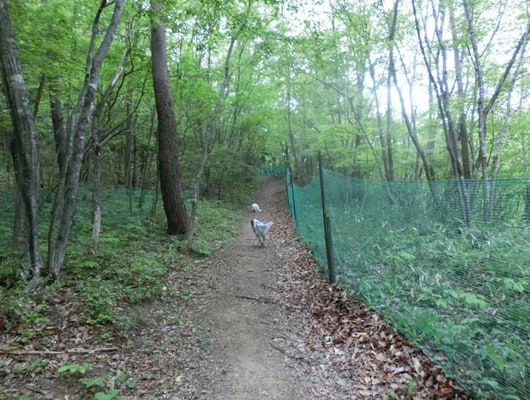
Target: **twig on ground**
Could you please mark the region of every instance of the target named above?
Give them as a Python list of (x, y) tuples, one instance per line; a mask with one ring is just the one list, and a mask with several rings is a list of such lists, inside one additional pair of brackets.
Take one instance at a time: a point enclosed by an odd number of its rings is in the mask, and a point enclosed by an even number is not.
[(257, 298), (249, 296), (238, 295), (234, 296), (238, 298), (246, 299), (262, 303), (274, 303), (274, 301), (272, 299), (268, 298)]
[(0, 350), (0, 354), (17, 355), (60, 355), (70, 353), (87, 354), (99, 352), (108, 352), (117, 351), (120, 349), (117, 347), (106, 347), (104, 348), (96, 348), (92, 349), (76, 348), (60, 351), (40, 350), (42, 351), (36, 350), (24, 351), (18, 350), (14, 350), (10, 351)]

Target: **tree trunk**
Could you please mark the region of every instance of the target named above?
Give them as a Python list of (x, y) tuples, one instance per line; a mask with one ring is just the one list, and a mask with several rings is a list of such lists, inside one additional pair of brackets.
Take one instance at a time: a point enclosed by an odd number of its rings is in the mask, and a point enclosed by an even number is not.
[(399, 97), (402, 115), (410, 137), (414, 145), (418, 155), (422, 161), (427, 180), (430, 181), (434, 180), (434, 173), (429, 161), (427, 154), (419, 140), (416, 130), (408, 113), (405, 104), (404, 98), (398, 82), (394, 53), (394, 40), (396, 32), (399, 0), (395, 0), (394, 3), (392, 16), (390, 20), (391, 24), (389, 31), (389, 57), (389, 77), (391, 77)]
[(186, 234), (190, 228), (190, 222), (188, 217), (182, 189), (178, 158), (177, 128), (168, 70), (166, 48), (166, 37), (165, 26), (161, 19), (160, 11), (163, 6), (161, 2), (152, 1), (151, 6), (154, 13), (152, 18), (151, 39), (152, 72), (156, 106), (158, 119), (158, 166), (162, 198), (167, 221), (167, 233), (171, 235), (180, 234)]
[[(84, 85), (79, 95), (77, 104), (70, 118), (69, 129), (69, 139), (67, 140), (65, 174), (61, 176), (54, 202), (48, 240), (48, 264), (51, 274), (55, 279), (59, 276), (64, 260), (74, 215), (81, 168), (84, 154), (86, 138), (92, 113), (95, 96), (99, 81), (99, 76), (103, 62), (107, 54), (114, 37), (123, 9), (124, 0), (118, 0), (107, 4), (106, 0), (102, 0), (92, 27), (92, 35), (86, 65), (86, 77)], [(106, 32), (98, 49), (94, 54), (95, 45), (101, 34), (101, 23), (100, 18), (104, 8), (110, 5), (114, 5), (113, 13)]]
[(243, 29), (242, 27), (231, 39), (228, 51), (225, 59), (224, 72), (224, 78), (219, 91), (215, 107), (206, 125), (203, 129), (203, 152), (198, 172), (194, 178), (193, 185), (193, 193), (191, 217), (190, 229), (187, 235), (187, 246), (191, 247), (193, 236), (193, 228), (195, 221), (198, 203), (198, 197), (201, 183), (208, 160), (209, 152), (209, 144), (214, 128), (214, 124), (221, 109), (221, 107), (224, 97), (229, 85), (231, 73), (230, 72), (230, 64), (232, 57), (234, 47)]
[(310, 177), (305, 175), (303, 165), (298, 152), (294, 129), (293, 128), (293, 123), (292, 100), (291, 93), (292, 89), (291, 76), (292, 72), (290, 71), (293, 69), (292, 64), (290, 64), (287, 78), (286, 97), (287, 117), (287, 126), (289, 141), (291, 147), (291, 151), (294, 164), (294, 168), (290, 167), (295, 170), (295, 180), (297, 180), (299, 185), (303, 186), (310, 181)]
[(21, 209), (17, 219), (20, 229), (15, 229), (15, 233), (25, 233), (25, 241), (16, 244), (21, 246), (29, 262), (29, 269), (35, 279), (39, 278), (42, 266), (42, 262), (39, 245), (38, 224), (38, 205), (40, 189), (40, 164), (38, 150), (38, 133), (24, 80), (15, 38), (6, 1), (0, 0), (0, 69), (3, 89), (5, 93), (9, 107), (13, 125), (12, 146), (13, 159), (16, 173), (17, 191), (17, 196), (20, 200)]
[[(381, 109), (379, 98), (377, 94), (375, 94), (374, 99), (376, 114), (377, 130), (381, 147), (381, 162), (383, 167), (384, 175), (380, 173), (384, 179), (388, 182), (393, 181), (393, 164), (391, 164), (391, 157), (388, 156), (387, 149), (387, 143), (389, 144), (388, 151), (392, 151), (391, 142), (392, 133), (388, 130), (392, 127), (389, 121), (391, 117), (387, 118), (386, 132), (383, 123), (383, 113)], [(369, 72), (374, 88), (376, 83), (375, 66), (369, 56), (368, 60)], [(391, 107), (389, 94), (391, 89), (390, 82), (387, 82), (387, 108)], [(379, 170), (381, 171), (381, 166), (379, 166)], [(390, 80), (390, 73), (389, 78)]]
[[(103, 146), (113, 137), (118, 133), (110, 134), (105, 141), (101, 141), (99, 133), (101, 129), (100, 123), (103, 110), (122, 75), (126, 61), (131, 49), (127, 46), (122, 57), (121, 61), (113, 78), (94, 109), (92, 119), (92, 142), (93, 164), (93, 177), (92, 206), (93, 223), (92, 230), (92, 242), (93, 250), (97, 252), (98, 243), (101, 230), (102, 214), (100, 202), (101, 166), (101, 155)], [(128, 108), (127, 109), (127, 115), (130, 115)]]
[(154, 151), (151, 151), (151, 139), (153, 135), (154, 128), (155, 110), (153, 109), (151, 113), (150, 123), (150, 127), (148, 132), (147, 143), (143, 152), (141, 161), (142, 165), (141, 174), (142, 175), (140, 184), (141, 192), (138, 206), (141, 210), (143, 208), (146, 196), (150, 182), (149, 178), (151, 174), (151, 169), (152, 161), (154, 157)]
[[(422, 36), (421, 29), (427, 27), (420, 24), (417, 2), (413, 0), (412, 5), (416, 32), (423, 60), (429, 76), (429, 80), (435, 93), (439, 112), (443, 126), (447, 148), (451, 159), (453, 174), (457, 179), (457, 183), (460, 195), (460, 200), (462, 212), (462, 218), (469, 227), (472, 222), (472, 215), (470, 194), (465, 181), (464, 162), (459, 147), (459, 140), (467, 140), (460, 135), (459, 129), (462, 125), (455, 121), (453, 108), (451, 103), (452, 87), (447, 69), (449, 48), (443, 37), (447, 4), (441, 2), (437, 10), (433, 0), (430, 1), (431, 7), (435, 12), (434, 19), (434, 31), (438, 47), (433, 46), (428, 39)], [(462, 117), (461, 112), (456, 111)], [(465, 130), (463, 134), (467, 136)]]
[[(479, 48), (479, 40), (476, 36), (473, 12), (469, 0), (464, 0), (463, 3), (472, 50), (472, 57), (475, 73), (475, 78), (478, 94), (477, 104), (479, 144), (479, 155), (477, 161), (479, 165), (483, 182), (484, 218), (489, 219), (492, 217), (495, 194), (495, 182), (489, 182), (488, 166), (490, 155), (487, 148), (488, 141), (487, 134), (487, 119), (490, 112), (497, 100), (507, 80), (512, 76), (512, 84), (508, 85), (510, 92), (514, 89), (513, 81), (519, 72), (520, 66), (524, 59), (523, 55), (528, 41), (528, 37), (530, 33), (530, 18), (527, 19), (525, 29), (520, 38), (504, 71), (496, 85), (495, 89), (490, 98), (486, 101), (486, 95), (485, 74), (481, 57), (481, 52)], [(500, 158), (500, 152), (493, 155), (493, 158)], [(512, 70), (517, 60), (519, 60), (514, 73)], [(494, 145), (493, 150), (499, 149)], [(493, 168), (500, 168), (499, 164)]]

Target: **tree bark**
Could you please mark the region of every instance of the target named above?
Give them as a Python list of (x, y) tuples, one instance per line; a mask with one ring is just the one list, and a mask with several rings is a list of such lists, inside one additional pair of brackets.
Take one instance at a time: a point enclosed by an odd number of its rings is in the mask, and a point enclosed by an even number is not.
[(151, 5), (153, 12), (151, 34), (152, 73), (158, 122), (158, 168), (162, 198), (167, 221), (167, 231), (168, 235), (185, 234), (190, 230), (190, 223), (183, 194), (178, 159), (177, 127), (172, 96), (167, 62), (166, 45), (166, 33), (164, 24), (160, 17), (163, 4), (159, 1), (152, 1)]
[[(79, 95), (77, 104), (70, 118), (68, 140), (67, 140), (65, 173), (61, 176), (53, 207), (48, 240), (48, 264), (51, 275), (55, 278), (59, 276), (64, 260), (74, 215), (81, 168), (84, 155), (86, 139), (93, 110), (94, 101), (99, 81), (99, 76), (103, 62), (107, 54), (111, 44), (123, 11), (124, 0), (119, 0), (109, 3), (105, 0), (101, 0), (100, 5), (93, 24), (92, 35), (86, 62), (86, 76), (84, 85)], [(94, 53), (96, 42), (100, 35), (100, 18), (104, 8), (110, 5), (114, 5), (113, 13), (104, 36), (100, 45)]]
[(101, 170), (101, 155), (103, 146), (106, 142), (102, 141), (99, 134), (101, 128), (100, 123), (103, 110), (123, 73), (124, 67), (130, 51), (130, 48), (127, 46), (122, 57), (121, 61), (113, 78), (101, 97), (97, 105), (95, 106), (92, 118), (92, 129), (91, 133), (92, 141), (93, 167), (93, 180), (92, 203), (92, 214), (93, 218), (92, 235), (92, 241), (93, 251), (97, 250), (99, 238), (101, 231), (102, 214), (100, 202)]
[[(34, 278), (39, 278), (42, 266), (42, 262), (39, 245), (38, 224), (38, 207), (40, 188), (40, 163), (38, 151), (38, 134), (25, 83), (19, 58), (17, 45), (6, 1), (0, 0), (0, 71), (2, 79), (2, 84), (9, 106), (13, 128), (13, 134), (11, 139), (13, 159), (16, 173), (17, 195), (21, 201), (16, 223), (20, 229), (16, 228), (14, 237), (18, 237), (16, 246), (23, 250), (29, 262), (29, 268)], [(25, 237), (18, 236), (16, 232), (20, 234), (25, 233)]]

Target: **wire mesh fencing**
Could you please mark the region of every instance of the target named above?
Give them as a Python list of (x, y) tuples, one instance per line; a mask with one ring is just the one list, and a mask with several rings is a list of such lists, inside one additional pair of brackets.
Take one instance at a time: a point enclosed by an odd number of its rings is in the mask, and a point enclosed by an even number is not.
[[(304, 187), (297, 186), (287, 169), (285, 173), (290, 210), (298, 231), (313, 252), (324, 272), (330, 276), (336, 285), (359, 297), (393, 324), (463, 386), (478, 398), (499, 399), (530, 399), (530, 179), (424, 181), (408, 182), (384, 182), (353, 179), (323, 169), (322, 178), (316, 177)], [(325, 236), (325, 221), (328, 221), (329, 239)]]
[[(156, 191), (149, 189), (144, 190), (114, 189), (101, 189), (99, 196), (99, 203), (102, 213), (103, 225), (115, 225), (124, 227), (129, 223), (134, 224), (151, 216), (156, 211), (157, 195)], [(72, 226), (72, 235), (81, 232), (92, 232), (93, 193), (91, 185), (80, 186), (76, 199), (77, 206)], [(0, 245), (8, 246), (11, 240), (15, 215), (15, 208), (16, 196), (14, 190), (0, 190), (0, 238)], [(40, 234), (43, 239), (47, 236), (51, 211), (54, 205), (55, 191), (51, 189), (42, 189), (40, 193), (39, 208)], [(161, 200), (158, 208), (162, 209)]]

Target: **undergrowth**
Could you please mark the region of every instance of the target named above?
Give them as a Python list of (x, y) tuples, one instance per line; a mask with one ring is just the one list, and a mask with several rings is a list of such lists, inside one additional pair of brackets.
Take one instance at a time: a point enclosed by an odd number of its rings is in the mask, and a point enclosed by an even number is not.
[(161, 298), (168, 285), (167, 276), (171, 270), (185, 267), (191, 258), (208, 256), (237, 233), (239, 216), (235, 210), (220, 202), (201, 202), (195, 229), (195, 235), (191, 249), (187, 249), (183, 236), (170, 236), (163, 234), (163, 219), (161, 215), (141, 220), (131, 218), (128, 222), (108, 220), (99, 239), (96, 251), (89, 233), (78, 230), (69, 243), (68, 254), (59, 280), (43, 287), (38, 294), (25, 294), (24, 268), (21, 256), (6, 248), (2, 249), (3, 261), (0, 268), (0, 328), (4, 330), (21, 329), (23, 339), (30, 335), (30, 326), (39, 325), (46, 312), (46, 305), (58, 293), (72, 293), (71, 303), (81, 310), (84, 321), (96, 326), (121, 324), (117, 306), (120, 302), (139, 303)]
[[(96, 247), (91, 238), (90, 213), (81, 211), (77, 213), (66, 259), (59, 280), (47, 281), (45, 275), (38, 291), (31, 293), (25, 291), (24, 259), (7, 247), (9, 229), (0, 230), (4, 235), (0, 239), (4, 244), (0, 249), (0, 334), (4, 333), (15, 339), (4, 351), (22, 349), (29, 344), (50, 348), (54, 345), (44, 332), (54, 329), (64, 330), (65, 337), (81, 335), (82, 331), (100, 332), (97, 336), (107, 343), (124, 342), (136, 330), (149, 322), (149, 315), (129, 313), (123, 311), (135, 305), (174, 298), (186, 298), (189, 294), (189, 283), (170, 280), (171, 273), (183, 269), (193, 268), (195, 258), (207, 257), (238, 233), (240, 219), (239, 206), (215, 201), (202, 201), (199, 205), (192, 248), (187, 249), (184, 237), (165, 235), (165, 217), (160, 212), (123, 212), (118, 193), (107, 194), (117, 212), (104, 214), (102, 232)], [(119, 392), (114, 387), (121, 378), (89, 375), (90, 368), (81, 369), (85, 365), (66, 360), (59, 372), (63, 375), (72, 375), (98, 398), (119, 398)], [(45, 369), (49, 367), (45, 360), (34, 365), (29, 363), (24, 370)], [(112, 388), (107, 384), (113, 379)]]
[[(332, 219), (332, 244), (337, 285), (359, 297), (395, 326), (464, 387), (475, 393), (478, 398), (520, 400), (528, 398), (530, 369), (528, 337), (529, 318), (530, 268), (528, 262), (530, 258), (530, 228), (522, 224), (492, 223), (460, 228), (427, 222), (418, 211), (416, 220), (410, 216), (403, 218), (403, 208), (387, 206), (386, 210), (376, 209), (371, 216), (368, 209), (360, 213), (354, 208), (327, 207)], [(327, 266), (321, 211), (315, 204), (300, 197), (296, 210), (305, 217), (300, 227), (302, 235), (313, 251), (320, 265)]]

